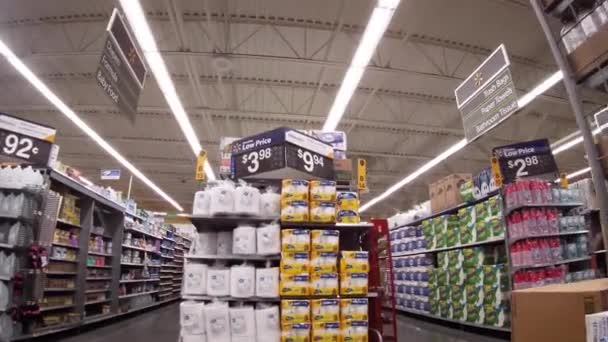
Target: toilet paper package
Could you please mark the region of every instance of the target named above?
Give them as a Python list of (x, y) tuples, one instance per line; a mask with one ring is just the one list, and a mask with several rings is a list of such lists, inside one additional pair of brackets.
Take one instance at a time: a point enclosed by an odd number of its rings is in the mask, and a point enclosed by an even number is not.
[(281, 251), (286, 252), (306, 252), (310, 251), (310, 245), (311, 241), (310, 236), (310, 231), (303, 229), (283, 229), (281, 232)]
[(255, 291), (257, 297), (266, 298), (274, 298), (279, 297), (279, 268), (276, 267), (272, 268), (256, 268), (256, 278)]
[(316, 273), (334, 273), (338, 271), (337, 265), (338, 255), (336, 252), (321, 252), (313, 251), (311, 254), (311, 259), (310, 266), (311, 272)]
[(281, 195), (281, 201), (300, 201), (309, 202), (309, 182), (306, 180), (284, 179), (282, 180)]
[(281, 256), (280, 267), (281, 274), (295, 274), (308, 273), (310, 270), (310, 256), (308, 252), (283, 252)]
[(368, 321), (356, 321), (351, 321), (341, 322), (341, 329), (342, 341), (347, 342), (368, 342)]
[(344, 322), (353, 320), (358, 321), (368, 321), (368, 298), (344, 298), (340, 300), (340, 321)]
[(209, 216), (210, 214), (211, 193), (210, 189), (206, 189), (201, 191), (196, 192), (193, 205), (193, 215), (198, 216)]
[(270, 342), (278, 342), (280, 339), (281, 331), (279, 310), (279, 306), (261, 307), (257, 306), (255, 312), (256, 333), (257, 341)]
[(309, 222), (309, 209), (308, 202), (306, 201), (287, 200), (282, 202), (281, 211), (281, 221), (286, 222)]
[(338, 192), (336, 200), (337, 209), (341, 211), (345, 211), (350, 210), (350, 211), (359, 212), (359, 200), (357, 192)]
[(339, 321), (340, 315), (340, 307), (338, 299), (316, 299), (311, 301), (311, 313), (313, 322), (334, 322)]
[(336, 202), (336, 182), (329, 180), (311, 180), (310, 183), (310, 201), (325, 201)]
[(369, 272), (369, 259), (368, 252), (364, 251), (341, 251), (340, 272), (344, 273), (351, 272)]
[(9, 289), (5, 282), (1, 281), (0, 282), (0, 311), (6, 311), (8, 307), (9, 303)]
[(309, 274), (304, 274), (292, 275), (289, 274), (285, 275), (281, 275), (279, 287), (281, 296), (308, 296), (310, 293), (310, 278)]
[(289, 324), (283, 324), (281, 328), (281, 342), (310, 342), (310, 323), (291, 323)]
[(217, 250), (218, 236), (216, 232), (199, 232), (195, 247), (193, 252), (197, 255), (217, 255)]
[(207, 291), (207, 278), (208, 266), (204, 264), (198, 264), (186, 263), (184, 266), (184, 275), (183, 290), (183, 294), (194, 295), (205, 295)]
[(226, 214), (230, 214), (234, 212), (234, 194), (235, 190), (233, 182), (228, 181), (220, 181), (216, 187), (211, 188), (211, 200), (210, 207), (209, 211), (210, 215)]
[(325, 252), (337, 252), (339, 249), (339, 230), (311, 230), (311, 245), (312, 251)]
[(229, 308), (230, 326), (232, 341), (235, 341), (235, 338), (240, 338), (244, 341), (253, 341), (256, 337), (255, 317), (254, 310), (252, 306), (244, 306), (242, 307), (235, 307)]
[(326, 223), (331, 223), (336, 222), (336, 206), (334, 202), (310, 201), (310, 212), (309, 216), (311, 222)]
[(336, 214), (336, 222), (341, 223), (359, 223), (360, 221), (360, 217), (358, 212), (353, 210), (338, 210)]
[(233, 234), (232, 253), (235, 254), (245, 255), (256, 254), (256, 228), (249, 226), (243, 225), (239, 226), (233, 230)]
[(247, 298), (255, 296), (255, 270), (254, 266), (246, 265), (236, 265), (231, 267), (230, 272), (230, 296), (237, 298)]
[(281, 241), (280, 234), (281, 236), (280, 226), (274, 222), (269, 224), (263, 225), (257, 229), (257, 254), (262, 255), (279, 254), (281, 251)]
[(233, 250), (233, 235), (232, 231), (222, 231), (217, 233), (217, 255), (231, 255)]
[(183, 336), (196, 336), (204, 340), (206, 334), (204, 314), (205, 304), (201, 302), (186, 301), (181, 303), (180, 304), (180, 328), (181, 326), (180, 335)]
[(332, 296), (338, 294), (338, 285), (339, 287), (338, 274), (336, 273), (313, 273), (311, 276), (311, 287), (312, 295), (327, 296)]
[(340, 284), (340, 295), (366, 295), (368, 292), (368, 273), (347, 273), (341, 275)]
[(447, 252), (440, 252), (438, 253), (437, 254), (437, 264), (439, 268), (443, 269), (447, 269), (449, 266), (449, 256)]
[(314, 137), (330, 145), (334, 148), (334, 158), (337, 159), (336, 154), (336, 150), (341, 151), (347, 151), (347, 134), (343, 131), (331, 131), (315, 130), (311, 130), (309, 134)]
[(306, 323), (311, 321), (311, 304), (309, 300), (281, 300), (281, 324), (298, 323)]
[(318, 342), (338, 342), (339, 340), (341, 331), (339, 322), (314, 322), (312, 325), (312, 340)]
[(207, 295), (212, 296), (230, 296), (230, 284), (231, 286), (230, 277), (230, 269), (222, 267), (212, 267), (207, 270)]
[(206, 332), (208, 341), (219, 342), (231, 342), (230, 320), (229, 315), (229, 309), (227, 303), (221, 302), (212, 302), (204, 307), (204, 319)]
[(243, 182), (234, 192), (234, 212), (239, 214), (255, 216), (259, 216), (261, 207), (260, 200), (260, 191), (256, 188), (246, 185)]
[(265, 190), (265, 192), (261, 194), (260, 199), (260, 216), (264, 217), (273, 218), (277, 218), (280, 216), (281, 200), (281, 195), (277, 193), (270, 187)]

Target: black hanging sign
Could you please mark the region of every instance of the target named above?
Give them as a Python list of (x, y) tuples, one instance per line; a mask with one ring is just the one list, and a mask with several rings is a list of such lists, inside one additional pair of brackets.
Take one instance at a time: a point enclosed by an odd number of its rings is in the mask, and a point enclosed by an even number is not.
[(497, 147), (492, 150), (494, 156), (497, 158), (504, 183), (510, 183), (518, 179), (533, 177), (547, 178), (554, 181), (558, 176), (558, 171), (548, 139), (539, 139), (505, 146)]

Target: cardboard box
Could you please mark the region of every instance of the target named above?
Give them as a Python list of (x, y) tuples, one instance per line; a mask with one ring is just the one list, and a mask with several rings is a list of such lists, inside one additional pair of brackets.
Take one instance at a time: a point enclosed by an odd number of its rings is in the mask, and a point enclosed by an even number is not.
[(579, 46), (567, 56), (570, 65), (574, 74), (575, 79), (579, 82), (583, 81), (608, 60), (608, 24), (604, 24), (597, 29), (599, 30), (589, 37)]
[(441, 179), (429, 185), (429, 195), (431, 207), (431, 212), (434, 213), (438, 212), (444, 209), (444, 196), (443, 179)]
[(512, 291), (512, 342), (586, 342), (586, 328), (585, 315), (606, 311), (608, 307), (608, 279), (599, 279), (575, 283), (551, 285), (536, 288)]
[(467, 173), (461, 174), (453, 174), (444, 178), (443, 182), (444, 192), (444, 209), (456, 206), (464, 202), (464, 201), (460, 193), (460, 187), (464, 182), (468, 181), (472, 181), (472, 175)]

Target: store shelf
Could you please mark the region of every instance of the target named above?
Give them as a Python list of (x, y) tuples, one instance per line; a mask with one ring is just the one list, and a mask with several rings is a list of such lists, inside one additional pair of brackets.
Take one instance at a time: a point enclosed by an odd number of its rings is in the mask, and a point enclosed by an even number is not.
[(0, 281), (11, 281), (11, 277), (5, 276), (1, 276), (0, 274)]
[(109, 289), (100, 289), (86, 290), (85, 293), (86, 294), (103, 293), (105, 292), (109, 292), (112, 290), (108, 288)]
[(76, 290), (77, 289), (71, 288), (44, 288), (44, 292), (75, 292)]
[(492, 330), (506, 332), (510, 332), (511, 328), (490, 326), (486, 325), (469, 322), (451, 319), (445, 318), (428, 313), (416, 310), (412, 310), (400, 308), (396, 308), (396, 310), (402, 312), (416, 315), (438, 320), (469, 326), (477, 328)]
[[(174, 251), (174, 248), (168, 247), (161, 245), (160, 248), (171, 251)], [(162, 256), (162, 253), (161, 254)]]
[(78, 261), (74, 260), (62, 259), (51, 257), (50, 256), (49, 260), (59, 262), (74, 263), (78, 263)]
[(598, 250), (593, 252), (593, 254), (603, 254), (607, 252), (607, 250), (605, 249), (601, 249), (603, 250)]
[(125, 214), (130, 217), (137, 219), (141, 221), (146, 221), (146, 218), (143, 217), (139, 215), (126, 211), (125, 210)]
[(74, 276), (78, 273), (74, 272), (46, 272), (45, 274), (48, 276)]
[(73, 308), (76, 306), (72, 304), (68, 305), (63, 305), (47, 307), (41, 307), (40, 310), (42, 312), (51, 311), (68, 309)]
[(190, 260), (207, 260), (211, 261), (214, 260), (245, 260), (257, 261), (274, 260), (280, 260), (281, 256), (279, 255), (184, 255), (184, 258)]
[(98, 233), (93, 231), (91, 231), (91, 235), (97, 236), (101, 237), (105, 239), (112, 239), (112, 237), (102, 233)]
[(555, 237), (567, 236), (576, 235), (586, 234), (590, 231), (586, 230), (579, 230), (577, 231), (567, 232), (551, 233), (535, 235), (510, 239), (509, 242), (511, 244), (518, 241), (532, 239), (540, 238)]
[(525, 269), (540, 268), (560, 265), (579, 262), (586, 261), (590, 260), (591, 259), (588, 255), (587, 257), (576, 258), (572, 259), (568, 259), (555, 262), (538, 264), (522, 266), (513, 266), (511, 270), (512, 274), (520, 270)]
[(100, 304), (112, 301), (109, 299), (104, 299), (102, 300), (97, 300), (93, 301), (85, 302), (85, 305), (91, 305)]
[(227, 230), (235, 228), (240, 224), (248, 224), (256, 226), (261, 224), (270, 223), (274, 221), (278, 221), (279, 217), (269, 218), (248, 216), (230, 215), (215, 216), (213, 217), (205, 216), (188, 216), (195, 227), (199, 230)]
[(81, 228), (81, 225), (73, 223), (63, 219), (59, 218), (55, 221), (60, 224), (61, 224), (75, 228)]
[(86, 281), (105, 281), (112, 280), (112, 277), (90, 277), (86, 278)]
[(161, 280), (159, 279), (138, 279), (134, 280), (120, 280), (121, 285), (122, 284), (129, 283), (136, 283), (153, 282), (158, 282)]
[(145, 265), (142, 263), (129, 263), (121, 262), (121, 265), (124, 266), (142, 267)]
[(165, 240), (175, 243), (176, 241), (172, 238), (170, 238), (165, 236), (164, 235), (163, 240)]
[(152, 294), (160, 292), (157, 290), (154, 291), (151, 291), (138, 293), (123, 295), (118, 297), (119, 299), (123, 299), (135, 297), (139, 296)]
[(114, 315), (110, 313), (105, 313), (107, 314), (98, 314), (91, 316), (85, 317), (83, 323), (83, 325), (96, 323), (110, 318), (114, 316)]
[(15, 248), (15, 245), (10, 244), (0, 243), (0, 249), (11, 250)]
[(87, 265), (87, 267), (91, 268), (95, 268), (110, 269), (112, 268), (112, 266), (106, 265)]
[(174, 259), (174, 256), (162, 255), (161, 253), (161, 258), (170, 259)]
[(280, 302), (281, 298), (262, 298), (258, 297), (240, 298), (236, 298), (228, 296), (224, 297), (217, 297), (202, 295), (182, 295), (182, 299), (193, 300), (209, 301), (216, 300), (222, 301), (243, 302)]
[(77, 246), (72, 245), (58, 242), (52, 242), (52, 245), (57, 246), (68, 248), (75, 249), (79, 249), (79, 247)]
[(368, 229), (373, 227), (372, 223), (365, 222), (357, 223), (327, 223), (305, 222), (300, 223), (292, 222), (281, 222), (281, 227), (286, 228), (292, 228), (315, 229), (323, 229), (348, 230), (363, 230)]
[(128, 245), (127, 244), (123, 244), (122, 247), (124, 248), (136, 250), (151, 253), (158, 254), (159, 252), (152, 250), (146, 249), (141, 247)]
[(348, 295), (340, 295), (342, 294), (334, 295), (317, 295), (297, 296), (281, 296), (280, 299), (303, 300), (324, 299), (328, 299), (351, 298), (376, 298), (379, 296), (377, 292), (370, 292), (364, 295), (360, 294)]
[(531, 203), (518, 205), (512, 208), (507, 208), (505, 211), (505, 217), (509, 216), (509, 215), (515, 211), (528, 208), (550, 207), (551, 208), (570, 209), (582, 206), (585, 204), (578, 202), (568, 202), (566, 203)]
[(498, 243), (504, 241), (504, 236), (499, 238), (495, 238), (471, 243), (448, 247), (438, 248), (429, 250), (417, 251), (411, 251), (391, 254), (393, 258), (406, 256), (423, 254), (440, 252), (471, 247), (482, 245)]
[(60, 183), (84, 195), (92, 198), (96, 201), (116, 210), (124, 213), (125, 208), (123, 205), (105, 197), (82, 184), (79, 183), (68, 176), (55, 170), (50, 170), (49, 175), (51, 179)]
[(156, 235), (155, 235), (151, 233), (141, 230), (133, 228), (125, 228), (125, 231), (129, 231), (139, 233), (143, 235), (147, 236), (160, 240), (164, 237)]
[(113, 256), (112, 254), (104, 253), (93, 251), (88, 251), (89, 256), (90, 255), (101, 256), (107, 257), (111, 257)]

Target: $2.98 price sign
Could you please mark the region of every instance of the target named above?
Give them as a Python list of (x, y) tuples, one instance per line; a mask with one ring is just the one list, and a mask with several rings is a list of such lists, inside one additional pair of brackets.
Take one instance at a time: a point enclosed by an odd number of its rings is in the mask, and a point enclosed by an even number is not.
[(516, 169), (515, 174), (516, 178), (523, 178), (529, 176), (529, 172), (530, 167), (538, 166), (540, 163), (538, 156), (527, 156), (529, 157), (520, 158), (513, 160), (509, 160), (507, 163), (507, 167), (510, 169)]
[(52, 145), (51, 143), (24, 135), (18, 133), (0, 129), (0, 154), (12, 158), (16, 158), (38, 165), (46, 166), (48, 162)]
[(557, 168), (549, 143), (547, 139), (541, 139), (494, 148), (493, 153), (498, 159), (504, 183), (510, 183), (520, 178), (537, 177), (542, 177), (546, 176), (552, 181), (557, 175)]

